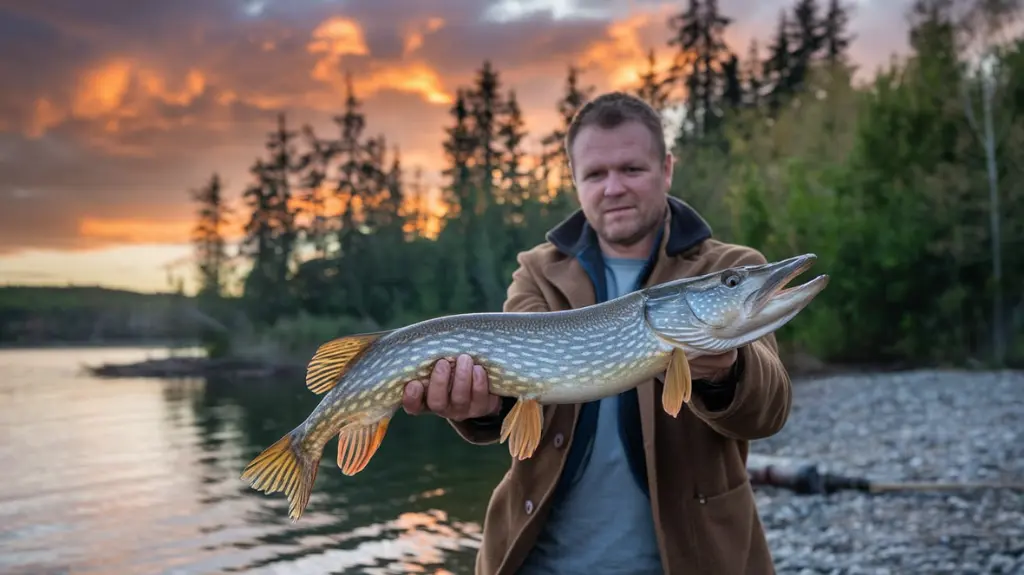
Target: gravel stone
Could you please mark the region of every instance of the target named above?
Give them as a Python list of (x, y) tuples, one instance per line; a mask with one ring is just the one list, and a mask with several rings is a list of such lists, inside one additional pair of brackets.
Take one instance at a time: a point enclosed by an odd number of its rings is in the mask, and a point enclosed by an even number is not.
[[(821, 472), (867, 478), (875, 482), (998, 482), (1024, 485), (1024, 372), (915, 371), (890, 374), (845, 375), (811, 379), (795, 378), (793, 407), (788, 424), (778, 435), (751, 443), (751, 453), (792, 458), (816, 464)], [(872, 494), (848, 491), (824, 495), (801, 495), (785, 489), (754, 485), (760, 513), (779, 574), (1003, 574), (1024, 575), (1024, 489), (988, 488), (901, 491)]]

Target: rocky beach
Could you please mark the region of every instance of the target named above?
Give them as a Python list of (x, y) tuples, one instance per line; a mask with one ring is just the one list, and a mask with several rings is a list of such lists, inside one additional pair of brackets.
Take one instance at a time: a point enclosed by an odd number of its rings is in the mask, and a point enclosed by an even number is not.
[(783, 432), (752, 444), (752, 453), (814, 462), (827, 472), (887, 483), (1014, 483), (1018, 488), (944, 488), (870, 493), (842, 491), (826, 495), (799, 495), (790, 490), (759, 485), (755, 487), (759, 507), (779, 573), (804, 574), (1024, 574), (1024, 404), (1024, 372), (911, 371), (895, 373), (796, 378), (792, 415)]

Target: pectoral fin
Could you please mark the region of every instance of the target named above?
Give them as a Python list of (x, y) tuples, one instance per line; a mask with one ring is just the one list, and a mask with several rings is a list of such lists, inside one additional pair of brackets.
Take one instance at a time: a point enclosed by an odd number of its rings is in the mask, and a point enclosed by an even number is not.
[(364, 469), (379, 448), (388, 429), (390, 417), (384, 417), (376, 421), (368, 424), (356, 424), (343, 428), (339, 434), (337, 461), (338, 466), (345, 475), (354, 475)]
[(533, 399), (519, 398), (504, 420), (502, 426), (500, 440), (502, 442), (509, 438), (509, 449), (511, 454), (521, 460), (531, 457), (539, 444), (543, 423), (543, 416), (541, 406), (537, 400)]
[(351, 364), (360, 355), (375, 341), (388, 332), (378, 332), (352, 335), (333, 339), (321, 345), (317, 350), (308, 365), (306, 377), (306, 387), (317, 394), (328, 392), (334, 387)]
[(692, 391), (692, 380), (687, 359), (684, 350), (675, 347), (672, 352), (665, 380), (662, 399), (664, 410), (675, 418), (681, 409), (683, 404), (690, 400)]

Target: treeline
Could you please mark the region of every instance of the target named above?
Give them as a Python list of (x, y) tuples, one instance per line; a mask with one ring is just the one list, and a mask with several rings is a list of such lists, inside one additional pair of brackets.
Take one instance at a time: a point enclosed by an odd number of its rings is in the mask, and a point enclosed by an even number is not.
[(193, 341), (201, 330), (203, 318), (193, 315), (184, 293), (149, 294), (95, 287), (82, 287), (2, 286), (0, 290), (0, 346), (25, 346), (71, 344), (125, 344), (149, 341), (175, 344)]
[[(971, 72), (968, 39), (994, 38), (993, 22), (1007, 21), (1014, 4), (981, 2), (963, 15), (949, 0), (917, 0), (911, 9), (910, 54), (859, 86), (852, 82), (847, 8), (836, 1), (801, 0), (781, 14), (773, 36), (737, 50), (723, 40), (732, 18), (720, 13), (714, 0), (693, 0), (670, 21), (672, 60), (662, 65), (653, 57), (635, 92), (663, 112), (685, 111), (672, 148), (678, 160), (672, 192), (701, 210), (721, 239), (749, 244), (773, 260), (813, 250), (834, 281), (812, 307), (778, 335), (783, 343), (830, 361), (948, 363), (1023, 357), (1020, 340), (1024, 285), (1024, 195), (1021, 190), (1024, 143), (1024, 44), (1020, 37), (989, 51), (987, 76)], [(368, 134), (361, 99), (350, 87), (331, 136), (289, 126), (283, 113), (252, 168), (241, 211), (229, 211), (218, 175), (194, 195), (200, 207), (195, 238), (203, 304), (212, 316), (228, 318), (224, 294), (233, 269), (242, 273), (236, 311), (258, 333), (301, 342), (298, 351), (344, 332), (396, 326), (441, 314), (500, 309), (518, 252), (543, 241), (544, 232), (577, 207), (562, 145), (566, 125), (595, 91), (570, 64), (563, 97), (555, 104), (563, 121), (541, 137), (543, 151), (528, 154), (522, 145), (527, 135), (514, 87), (506, 85), (492, 63), (484, 61), (471, 85), (459, 88), (443, 138), (445, 182), (436, 201), (429, 201), (420, 172), (403, 167), (398, 146), (378, 134)], [(240, 253), (229, 255), (223, 233), (231, 215), (246, 223)], [(246, 345), (220, 337), (210, 346), (224, 353)]]

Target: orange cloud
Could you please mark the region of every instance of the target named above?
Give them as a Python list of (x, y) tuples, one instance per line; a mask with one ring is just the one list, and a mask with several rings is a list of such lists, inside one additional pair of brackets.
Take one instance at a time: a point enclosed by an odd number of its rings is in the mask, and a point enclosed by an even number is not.
[(79, 80), (71, 106), (70, 113), (79, 118), (94, 118), (116, 112), (123, 104), (131, 83), (133, 68), (132, 63), (126, 59), (116, 58), (96, 68), (86, 71)]
[[(78, 220), (78, 235), (84, 240), (81, 247), (90, 248), (107, 244), (184, 244), (189, 243), (196, 219), (190, 215), (184, 219), (150, 218), (143, 217), (111, 218), (85, 216)], [(435, 189), (425, 188), (420, 196), (411, 188), (412, 182), (407, 180), (401, 210), (410, 220), (407, 226), (407, 231), (420, 230), (429, 235), (439, 232), (440, 218), (445, 214), (445, 207)], [(308, 190), (295, 188), (288, 206), (297, 213), (296, 224), (303, 227), (309, 224), (311, 216), (317, 213), (322, 217), (333, 218), (339, 217), (347, 207), (347, 201), (335, 193), (333, 184), (322, 185), (319, 195), (321, 204), (318, 209), (304, 197)], [(228, 207), (232, 214), (227, 217), (222, 233), (226, 241), (233, 242), (241, 239), (245, 236), (244, 227), (249, 218), (250, 208), (237, 196), (228, 201)], [(354, 208), (357, 216), (362, 207), (358, 202)]]
[[(44, 94), (35, 95), (32, 106), (20, 121), (20, 131), (29, 138), (38, 139), (60, 125), (75, 120), (89, 122), (78, 135), (91, 148), (120, 157), (148, 157), (155, 152), (148, 143), (124, 135), (146, 131), (165, 132), (201, 123), (204, 130), (230, 131), (232, 114), (222, 109), (238, 104), (261, 110), (278, 110), (298, 107), (321, 111), (335, 111), (345, 88), (345, 69), (353, 71), (355, 87), (360, 98), (366, 99), (385, 89), (417, 95), (430, 104), (449, 105), (453, 99), (440, 73), (422, 59), (414, 59), (426, 36), (442, 28), (446, 22), (440, 17), (430, 17), (412, 24), (403, 35), (404, 55), (398, 60), (384, 61), (372, 58), (362, 26), (354, 19), (332, 16), (314, 28), (305, 47), (305, 55), (314, 57), (309, 76), (315, 84), (281, 89), (252, 90), (229, 82), (230, 77), (196, 65), (176, 73), (137, 56), (113, 55), (80, 71), (71, 83)], [(207, 93), (223, 112), (206, 110), (202, 112), (170, 115), (163, 113), (166, 106), (184, 108), (194, 103)], [(254, 38), (257, 48), (264, 52), (276, 52), (279, 46), (274, 38)]]
[[(149, 244), (185, 244), (190, 242), (197, 220), (191, 215), (184, 219), (163, 219), (139, 217), (117, 218), (83, 217), (78, 220), (78, 234), (84, 241), (82, 247), (94, 247), (100, 244), (119, 244), (126, 245)], [(228, 217), (221, 232), (226, 241), (233, 242), (240, 240), (245, 236), (244, 228), (249, 216), (247, 209), (240, 202), (228, 202), (228, 206), (234, 213)]]
[(353, 20), (342, 17), (331, 17), (320, 24), (312, 31), (312, 39), (307, 46), (309, 53), (320, 57), (311, 73), (313, 78), (322, 82), (331, 83), (344, 76), (340, 71), (340, 64), (343, 58), (348, 55), (364, 56), (369, 54), (362, 29), (358, 23)]
[[(114, 57), (106, 61), (83, 71), (62, 104), (59, 98), (42, 96), (35, 99), (31, 117), (23, 133), (30, 138), (39, 138), (52, 128), (72, 119), (97, 121), (100, 132), (115, 133), (122, 131), (125, 121), (142, 122), (148, 128), (168, 129), (191, 120), (182, 117), (175, 122), (150, 113), (147, 106), (153, 100), (176, 106), (187, 106), (207, 90), (208, 82), (203, 72), (195, 68), (188, 70), (182, 78), (173, 78), (129, 58)], [(115, 153), (138, 155), (144, 153), (142, 149), (125, 146), (96, 137), (92, 144)]]
[(62, 122), (65, 116), (64, 112), (48, 98), (43, 97), (38, 99), (34, 102), (32, 115), (25, 133), (26, 136), (34, 139), (43, 136), (49, 129), (58, 125)]
[(368, 76), (354, 79), (355, 88), (359, 94), (370, 95), (382, 89), (392, 89), (421, 95), (427, 101), (433, 104), (450, 104), (454, 97), (445, 90), (442, 79), (438, 73), (428, 65), (424, 63), (415, 62), (409, 64), (396, 66), (384, 65), (374, 67)]
[(445, 23), (444, 19), (437, 17), (427, 18), (425, 22), (414, 25), (407, 33), (404, 40), (403, 56), (407, 57), (418, 50), (423, 44), (425, 35), (435, 32), (441, 29)]
[(670, 5), (662, 5), (657, 10), (637, 13), (621, 21), (612, 22), (607, 28), (607, 38), (597, 41), (587, 48), (581, 57), (580, 64), (584, 67), (595, 66), (604, 72), (611, 89), (633, 89), (639, 84), (641, 75), (647, 71), (648, 65), (647, 58), (649, 52), (653, 47), (657, 63), (656, 69), (663, 72), (671, 63), (674, 49), (666, 44), (667, 36), (666, 19), (678, 8)]
[(129, 244), (172, 244), (188, 242), (194, 222), (190, 219), (183, 220), (117, 219), (96, 218), (87, 216), (79, 219), (78, 230), (83, 239), (103, 242)]
[[(346, 67), (343, 60), (352, 56), (370, 58), (371, 54), (366, 44), (363, 31), (359, 23), (351, 19), (340, 17), (332, 17), (317, 26), (307, 47), (308, 52), (318, 58), (310, 74), (313, 79), (331, 86), (336, 95), (344, 93), (346, 86)], [(372, 60), (353, 77), (354, 88), (361, 98), (366, 98), (381, 90), (390, 89), (419, 95), (432, 104), (450, 104), (454, 99), (445, 89), (440, 74), (426, 63), (418, 61), (385, 62)], [(431, 18), (421, 25), (413, 28), (405, 37), (405, 54), (410, 54), (422, 45), (424, 33), (435, 31), (443, 25), (443, 19)]]
[[(78, 219), (78, 234), (83, 240), (81, 248), (91, 248), (108, 244), (132, 245), (143, 244), (185, 244), (190, 242), (193, 229), (197, 222), (192, 216), (182, 219), (165, 219), (138, 217), (110, 218), (86, 216)], [(435, 189), (424, 189), (419, 196), (411, 187), (411, 181), (407, 181), (401, 210), (409, 219), (407, 231), (420, 230), (429, 235), (439, 232), (440, 220), (445, 214), (445, 207)], [(333, 184), (325, 184), (320, 191), (321, 205), (318, 211), (312, 203), (302, 197), (307, 190), (296, 188), (288, 206), (297, 213), (296, 224), (300, 226), (308, 226), (311, 215), (318, 212), (321, 217), (334, 218), (339, 217), (347, 207), (347, 202), (335, 193)], [(237, 197), (227, 205), (233, 213), (228, 217), (222, 231), (225, 241), (232, 242), (240, 240), (245, 236), (244, 227), (249, 218), (249, 208)], [(357, 203), (355, 207), (357, 217), (362, 206)]]
[(150, 70), (143, 69), (139, 71), (139, 80), (147, 95), (158, 98), (170, 104), (181, 106), (188, 105), (205, 91), (207, 82), (203, 73), (196, 69), (189, 70), (181, 83), (181, 87), (177, 89), (169, 87), (167, 78)]

